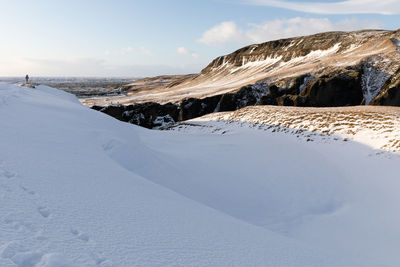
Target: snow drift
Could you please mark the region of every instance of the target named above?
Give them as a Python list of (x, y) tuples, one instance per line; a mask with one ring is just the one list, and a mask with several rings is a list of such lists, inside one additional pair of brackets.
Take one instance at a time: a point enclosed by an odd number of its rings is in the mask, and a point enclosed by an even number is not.
[(292, 136), (238, 128), (228, 134), (220, 135), (191, 131), (187, 133), (151, 131), (118, 121), (106, 115), (83, 106), (71, 95), (42, 85), (32, 89), (12, 85), (0, 84), (0, 91), (0, 266), (237, 266), (358, 266), (397, 265), (400, 261), (397, 250), (400, 244), (399, 216), (397, 211), (399, 179), (396, 174), (399, 158), (371, 156), (372, 149), (355, 143), (303, 143)]

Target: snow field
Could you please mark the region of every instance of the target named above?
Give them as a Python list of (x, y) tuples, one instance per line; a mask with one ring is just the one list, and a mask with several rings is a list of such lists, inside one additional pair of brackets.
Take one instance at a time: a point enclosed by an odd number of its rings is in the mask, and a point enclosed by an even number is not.
[[(230, 167), (213, 165), (205, 172), (206, 157), (218, 154), (231, 146), (210, 136), (210, 141), (218, 145), (213, 148), (197, 140), (199, 136), (146, 130), (119, 121), (83, 106), (72, 95), (44, 86), (39, 86), (33, 89), (0, 84), (0, 203), (0, 266), (237, 266), (251, 265), (256, 266), (352, 266), (354, 259), (336, 258), (335, 254), (293, 238), (267, 226), (269, 218), (278, 212), (277, 208), (268, 216), (256, 216), (257, 210), (239, 211), (245, 207), (251, 207), (250, 203), (241, 204), (236, 201), (258, 201), (259, 193), (253, 199), (249, 195), (252, 185), (241, 192), (242, 180), (233, 184), (216, 178), (229, 178)], [(232, 146), (228, 151), (238, 155), (244, 146)], [(208, 149), (188, 152), (190, 142), (195, 150), (200, 143)], [(237, 199), (231, 198), (236, 194), (241, 195)], [(214, 180), (219, 184), (208, 184)], [(286, 212), (293, 217), (292, 210)], [(230, 185), (224, 190), (223, 184)]]

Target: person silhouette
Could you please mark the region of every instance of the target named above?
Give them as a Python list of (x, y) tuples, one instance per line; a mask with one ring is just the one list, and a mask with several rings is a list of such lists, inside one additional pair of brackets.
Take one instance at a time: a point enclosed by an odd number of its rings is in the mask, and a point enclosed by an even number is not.
[(28, 84), (29, 80), (29, 78), (28, 74), (25, 76), (26, 84)]

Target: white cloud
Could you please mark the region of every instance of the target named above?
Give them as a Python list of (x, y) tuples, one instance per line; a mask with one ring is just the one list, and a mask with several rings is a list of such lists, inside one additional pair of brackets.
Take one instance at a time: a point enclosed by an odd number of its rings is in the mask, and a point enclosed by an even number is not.
[(228, 22), (223, 22), (215, 26), (203, 33), (202, 37), (198, 40), (198, 41), (207, 45), (220, 45), (229, 42), (240, 42), (243, 38), (243, 33), (241, 29), (239, 29), (235, 23), (231, 21), (226, 21)]
[(177, 53), (185, 55), (190, 55), (195, 58), (198, 58), (199, 56), (198, 54), (184, 47), (178, 47), (177, 49)]
[(257, 42), (255, 43), (264, 42), (270, 40), (313, 34), (321, 32), (334, 31), (350, 31), (362, 29), (375, 29), (383, 27), (380, 23), (368, 21), (362, 21), (354, 19), (340, 21), (336, 23), (331, 22), (328, 18), (308, 18), (296, 17), (289, 19), (280, 19), (266, 22), (259, 24), (250, 24), (251, 28), (245, 33), (246, 37), (249, 42)]
[[(329, 31), (349, 31), (363, 29), (375, 29), (382, 28), (382, 23), (371, 21), (363, 21), (355, 19), (343, 20), (335, 23), (326, 18), (310, 18), (296, 17), (294, 18), (273, 20), (258, 24), (249, 24), (249, 28), (245, 30), (240, 28), (233, 22), (229, 22), (231, 29), (235, 29), (235, 34), (231, 34), (236, 38), (221, 38), (224, 33), (218, 34), (217, 29), (221, 29), (220, 25), (224, 24), (225, 22), (220, 24), (205, 32), (200, 40), (198, 40), (208, 45), (223, 44), (232, 42), (241, 44), (258, 43), (279, 39), (292, 37), (312, 34)], [(214, 35), (207, 35), (207, 43), (203, 40), (206, 33), (210, 32), (211, 30)], [(213, 36), (217, 36), (215, 40), (212, 39)]]
[(309, 13), (326, 14), (376, 14), (389, 15), (400, 14), (400, 7), (399, 0), (351, 0), (335, 2), (293, 2), (278, 0), (244, 0), (244, 2), (249, 4), (256, 5), (270, 6), (288, 9), (298, 11)]
[(140, 50), (142, 53), (143, 54), (149, 56), (153, 56), (154, 54), (152, 51), (144, 47), (141, 47)]
[(190, 53), (188, 49), (184, 47), (178, 47), (177, 49), (177, 53), (182, 54), (189, 54)]
[(125, 47), (127, 48), (122, 48), (121, 51), (122, 54), (125, 55), (133, 52), (133, 48), (131, 47)]
[(136, 55), (140, 54), (148, 56), (153, 56), (154, 54), (152, 51), (144, 47), (136, 47), (134, 48), (130, 46), (126, 47), (125, 47), (115, 50), (108, 50), (104, 51), (104, 54), (107, 56), (113, 55), (114, 56), (121, 56), (121, 55), (125, 56), (131, 54), (136, 54)]

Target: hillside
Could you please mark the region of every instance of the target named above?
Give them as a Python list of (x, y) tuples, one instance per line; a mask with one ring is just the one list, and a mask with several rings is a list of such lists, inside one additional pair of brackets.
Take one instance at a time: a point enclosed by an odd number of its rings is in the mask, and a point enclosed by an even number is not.
[[(123, 104), (150, 102), (164, 103), (171, 102), (177, 103), (186, 98), (203, 98), (237, 91), (245, 86), (252, 85), (253, 89), (260, 95), (270, 95), (272, 102), (290, 105), (323, 106), (335, 106), (351, 104), (372, 103), (386, 105), (400, 105), (400, 96), (398, 92), (400, 61), (400, 30), (393, 31), (364, 30), (353, 32), (330, 32), (301, 37), (277, 40), (264, 43), (251, 45), (240, 49), (230, 54), (219, 57), (214, 60), (197, 75), (188, 77), (176, 84), (172, 84), (166, 88), (156, 88), (150, 91), (132, 93), (125, 97), (113, 99)], [(101, 100), (86, 102), (90, 105), (102, 105), (106, 103)]]
[[(381, 84), (376, 86), (382, 86), (388, 78), (397, 73), (400, 67), (399, 62), (400, 57), (398, 43), (400, 39), (400, 31), (380, 31), (366, 30), (355, 32), (331, 32), (302, 37), (279, 40), (245, 47), (225, 56), (221, 56), (208, 65), (199, 75), (171, 89), (171, 93), (177, 91), (183, 94), (185, 91), (192, 92), (192, 97), (202, 97), (217, 93), (223, 93), (237, 90), (243, 86), (267, 79), (267, 83), (274, 84), (282, 90), (289, 90), (297, 78), (307, 75), (303, 78), (301, 92), (296, 93), (303, 96), (308, 95), (312, 83), (325, 76), (341, 75), (349, 73), (355, 75), (362, 74), (366, 80), (370, 76), (377, 76), (381, 77)], [(362, 88), (363, 95), (367, 104), (374, 98), (377, 89), (371, 88), (367, 80)], [(349, 71), (355, 71), (357, 64), (363, 64), (362, 70), (357, 70), (356, 74)], [(174, 99), (179, 98), (179, 94), (174, 94)]]
[(400, 106), (400, 30), (389, 31), (365, 30), (353, 32), (331, 32), (302, 37), (283, 39), (245, 47), (225, 56), (218, 57), (197, 75), (185, 77), (168, 86), (161, 88), (149, 87), (149, 90), (139, 90), (121, 97), (88, 99), (83, 101), (85, 104), (121, 120), (149, 128), (157, 128), (164, 125), (171, 125), (176, 122), (191, 119), (215, 112), (238, 110), (246, 106), (265, 105), (315, 107), (332, 107), (366, 105)]

